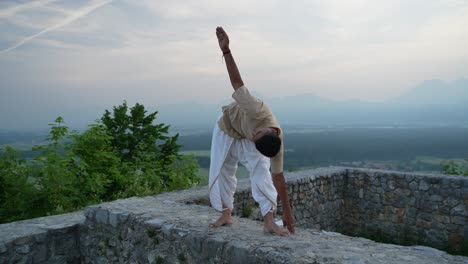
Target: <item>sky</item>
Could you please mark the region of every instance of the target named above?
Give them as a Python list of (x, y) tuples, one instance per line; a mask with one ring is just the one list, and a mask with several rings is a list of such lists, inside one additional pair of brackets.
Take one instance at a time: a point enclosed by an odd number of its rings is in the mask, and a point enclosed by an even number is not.
[(230, 37), (230, 46), (246, 86), (264, 98), (274, 98), (310, 94), (337, 100), (382, 101), (399, 95), (426, 80), (437, 79), (449, 81), (468, 77), (468, 0), (355, 0), (351, 1), (325, 0), (284, 1), (264, 0), (255, 1), (189, 0), (180, 1), (170, 0), (84, 0), (76, 1), (54, 0), (2, 0), (0, 6), (0, 126), (20, 126), (64, 113), (84, 114), (117, 105), (124, 100), (152, 106), (193, 102), (204, 104), (216, 104), (230, 99), (232, 91), (215, 35), (215, 28), (222, 25)]

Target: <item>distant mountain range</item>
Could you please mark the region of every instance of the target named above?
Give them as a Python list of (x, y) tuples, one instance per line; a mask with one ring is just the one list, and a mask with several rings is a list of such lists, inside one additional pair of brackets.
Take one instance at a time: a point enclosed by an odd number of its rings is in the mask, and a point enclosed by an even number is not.
[[(431, 80), (425, 81), (397, 97), (382, 102), (348, 101), (335, 101), (310, 94), (265, 100), (277, 117), (284, 128), (288, 127), (294, 128), (356, 127), (397, 126), (402, 127), (409, 126), (414, 127), (463, 126), (468, 127), (468, 80), (460, 79), (452, 82), (446, 82), (438, 80)], [(73, 129), (82, 129), (102, 115), (105, 109), (111, 109), (111, 106), (96, 106), (66, 105), (60, 105), (40, 108), (34, 113), (28, 108), (16, 112), (14, 116), (6, 112), (0, 112), (0, 131), (34, 131), (39, 130), (47, 132), (48, 128), (47, 124), (52, 122), (59, 115), (63, 116), (67, 124)], [(163, 122), (171, 125), (171, 131), (179, 131), (185, 134), (211, 130), (216, 119), (220, 114), (222, 105), (229, 104), (229, 99), (212, 105), (196, 103), (189, 103), (157, 106), (145, 105), (148, 111), (159, 111), (157, 122)], [(32, 121), (31, 116), (36, 116)]]
[[(468, 126), (468, 80), (460, 79), (452, 82), (445, 82), (438, 80), (426, 80), (416, 87), (397, 97), (381, 102), (345, 101), (335, 101), (310, 94), (273, 99), (266, 102), (272, 109), (283, 126), (316, 127), (345, 126)], [(178, 128), (211, 127), (219, 114), (221, 104), (212, 106), (193, 103), (162, 106), (158, 108), (161, 120), (169, 123)]]

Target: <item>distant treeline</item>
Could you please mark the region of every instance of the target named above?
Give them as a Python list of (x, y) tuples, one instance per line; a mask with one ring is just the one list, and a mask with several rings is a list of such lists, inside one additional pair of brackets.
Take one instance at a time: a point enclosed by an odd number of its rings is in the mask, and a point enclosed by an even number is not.
[(48, 131), (39, 132), (35, 131), (34, 132), (26, 131), (0, 131), (0, 146), (7, 144), (23, 143), (24, 144), (38, 144), (42, 142), (44, 142), (44, 138), (48, 135)]
[[(431, 156), (448, 159), (468, 157), (468, 129), (464, 128), (397, 128), (387, 129), (365, 128), (354, 129), (326, 130), (318, 132), (298, 133), (285, 133), (285, 170), (292, 170), (302, 167), (339, 164), (339, 162), (352, 161), (373, 160), (377, 161), (384, 160), (406, 161), (411, 160), (418, 156)], [(179, 141), (183, 146), (183, 150), (210, 150), (211, 134), (206, 133), (200, 135), (180, 136)], [(200, 167), (209, 167), (209, 157), (197, 157)]]
[[(431, 156), (445, 159), (468, 158), (468, 128), (356, 128), (341, 128), (339, 129), (327, 129), (317, 132), (291, 132), (285, 131), (285, 145), (287, 153), (285, 155), (285, 170), (292, 170), (303, 167), (335, 165), (341, 162), (362, 161), (386, 161), (390, 160), (406, 162), (418, 156)], [(209, 150), (211, 142), (211, 133), (205, 133), (190, 135), (181, 134), (178, 141), (182, 146), (182, 150), (186, 151), (195, 150)], [(25, 143), (33, 141), (40, 142), (45, 138), (42, 134), (26, 132), (21, 133), (5, 132), (0, 132), (0, 140), (3, 144), (16, 142)], [(209, 168), (209, 157), (197, 157), (200, 167)], [(22, 151), (22, 156), (26, 158), (34, 157), (35, 153), (28, 151)], [(296, 127), (293, 131), (299, 131)], [(435, 165), (434, 170), (438, 170)]]

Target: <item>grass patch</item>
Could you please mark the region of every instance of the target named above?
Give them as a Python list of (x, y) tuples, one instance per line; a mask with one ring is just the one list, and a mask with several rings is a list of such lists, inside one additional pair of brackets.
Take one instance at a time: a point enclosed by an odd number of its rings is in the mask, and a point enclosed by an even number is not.
[(242, 209), (242, 217), (247, 218), (248, 218), (252, 215), (253, 211), (253, 209), (252, 208), (248, 206), (244, 206)]
[(159, 256), (158, 255), (155, 259), (155, 263), (158, 264), (162, 264), (164, 261), (163, 257)]

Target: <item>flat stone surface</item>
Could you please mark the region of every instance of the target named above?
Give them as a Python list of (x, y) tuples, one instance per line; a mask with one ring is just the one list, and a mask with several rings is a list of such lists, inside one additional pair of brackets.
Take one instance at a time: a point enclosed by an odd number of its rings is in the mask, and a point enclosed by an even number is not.
[(38, 218), (21, 221), (14, 222), (0, 225), (0, 243), (10, 243), (14, 241), (18, 241), (35, 237), (35, 236), (41, 239), (44, 234), (44, 230), (55, 230), (60, 227), (61, 228), (67, 228), (71, 227), (84, 223), (85, 218), (82, 211), (78, 211), (71, 213), (65, 214)]
[[(261, 258), (263, 263), (312, 263), (411, 263), (420, 264), (433, 263), (437, 264), (446, 263), (468, 263), (468, 257), (450, 255), (437, 249), (418, 246), (403, 246), (379, 243), (363, 238), (351, 237), (332, 232), (309, 229), (297, 228), (297, 233), (286, 238), (266, 234), (262, 232), (263, 223), (244, 218), (235, 217), (233, 225), (214, 229), (207, 225), (219, 217), (219, 213), (207, 206), (190, 203), (203, 197), (207, 197), (208, 191), (206, 187), (199, 187), (193, 189), (162, 194), (153, 197), (133, 198), (103, 204), (99, 205), (99, 211), (103, 210), (115, 214), (127, 212), (143, 224), (161, 229), (163, 233), (172, 235), (181, 240), (185, 240), (195, 236), (204, 241), (203, 249), (212, 252), (219, 250), (224, 250), (221, 255), (231, 252), (231, 257), (244, 263), (253, 263), (245, 260), (249, 258), (257, 259)], [(312, 177), (338, 174), (347, 168), (326, 168), (317, 170), (288, 173), (286, 177), (289, 182), (307, 175)], [(248, 181), (239, 181), (238, 190), (250, 190)], [(223, 260), (229, 263), (234, 260)]]

